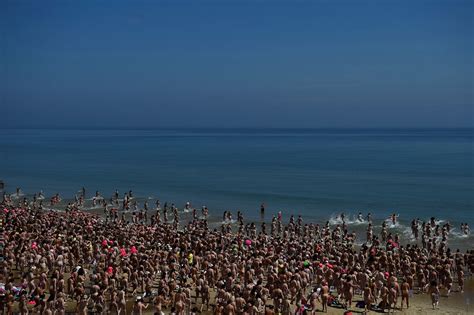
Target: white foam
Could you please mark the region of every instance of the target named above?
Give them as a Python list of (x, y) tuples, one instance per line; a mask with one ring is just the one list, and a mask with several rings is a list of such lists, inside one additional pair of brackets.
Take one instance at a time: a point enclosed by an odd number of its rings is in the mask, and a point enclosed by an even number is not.
[(87, 200), (91, 201), (95, 199), (96, 200), (102, 200), (105, 198), (101, 196), (96, 197), (94, 196), (95, 197), (84, 199)]
[(102, 208), (104, 207), (101, 205), (94, 205), (96, 206), (86, 207), (82, 208), (86, 210), (90, 210)]
[(220, 223), (222, 224), (235, 224), (237, 221), (234, 219), (230, 220), (225, 220)]
[(462, 231), (458, 231), (458, 229), (456, 228), (452, 228), (450, 232), (450, 235), (457, 239), (465, 239), (470, 237), (470, 234), (466, 234)]
[(15, 199), (19, 199), (21, 197), (25, 196), (25, 194), (21, 192), (19, 193), (17, 193), (11, 194), (11, 198)]
[(364, 220), (365, 219), (359, 220), (359, 219), (356, 214), (351, 217), (350, 215), (347, 215), (343, 221), (340, 215), (335, 215), (333, 214), (328, 221), (330, 225), (340, 225), (344, 224), (344, 220), (346, 225), (361, 225), (368, 224), (368, 221)]
[(342, 225), (344, 223), (342, 219), (339, 215), (333, 215), (335, 214), (331, 215), (330, 219), (328, 220), (330, 225)]

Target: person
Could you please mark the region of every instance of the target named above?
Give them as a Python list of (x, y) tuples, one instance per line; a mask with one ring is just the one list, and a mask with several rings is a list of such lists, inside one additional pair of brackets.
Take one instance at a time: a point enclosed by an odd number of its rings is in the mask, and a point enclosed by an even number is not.
[(458, 282), (459, 291), (462, 293), (464, 292), (464, 270), (463, 272), (462, 268), (458, 268), (457, 272)]
[(408, 283), (406, 278), (404, 278), (403, 281), (401, 288), (401, 309), (403, 309), (403, 302), (406, 301), (407, 310), (409, 308), (409, 304), (410, 292), (411, 289), (409, 283)]
[(464, 227), (464, 231), (463, 231), (465, 235), (469, 235), (470, 233), (470, 228), (467, 222), (466, 224), (465, 222)]
[(390, 218), (393, 226), (395, 226), (397, 224), (397, 220), (398, 216), (396, 213), (393, 213)]
[(428, 294), (430, 295), (433, 309), (438, 308), (439, 310), (439, 302), (440, 292), (437, 281), (432, 281), (429, 285)]
[(260, 211), (261, 215), (263, 215), (265, 211), (265, 203), (262, 203), (260, 207)]
[(373, 300), (372, 290), (368, 283), (365, 284), (364, 293), (364, 303), (365, 311), (366, 313), (370, 311)]
[(77, 314), (83, 315), (87, 315), (87, 307), (90, 300), (90, 299), (91, 298), (86, 295), (82, 295), (80, 298), (78, 303), (77, 304), (77, 310), (76, 308)]
[(398, 291), (393, 283), (392, 283), (388, 293), (388, 304), (389, 314), (391, 309), (392, 310), (394, 312), (397, 306), (398, 298)]
[(142, 299), (142, 297), (138, 296), (140, 297), (137, 297), (135, 302), (133, 306), (133, 315), (142, 315), (144, 310), (148, 308), (148, 304), (145, 304)]
[(311, 313), (312, 315), (316, 314), (317, 310), (317, 300), (319, 300), (319, 295), (321, 291), (321, 288), (317, 288), (315, 287), (309, 298), (310, 303), (311, 307)]
[(169, 303), (171, 301), (167, 301), (163, 292), (159, 292), (159, 294), (155, 297), (154, 301), (155, 309), (155, 314), (162, 315), (164, 315), (163, 309), (163, 305), (165, 305)]
[(321, 292), (322, 290), (321, 298), (322, 306), (322, 310), (323, 312), (327, 312), (327, 307), (329, 299), (330, 291), (328, 284), (326, 280), (323, 280), (322, 283)]

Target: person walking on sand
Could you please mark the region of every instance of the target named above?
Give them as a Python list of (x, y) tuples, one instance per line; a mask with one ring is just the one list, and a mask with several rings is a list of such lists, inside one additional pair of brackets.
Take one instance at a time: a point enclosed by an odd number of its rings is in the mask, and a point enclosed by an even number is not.
[(431, 298), (432, 304), (433, 309), (438, 308), (439, 310), (439, 300), (440, 292), (438, 284), (436, 281), (432, 281), (429, 285), (428, 292)]
[(365, 312), (367, 313), (370, 311), (372, 303), (373, 303), (373, 297), (372, 290), (370, 287), (368, 281), (365, 285), (364, 292), (364, 296)]
[(319, 288), (314, 288), (313, 291), (310, 296), (309, 299), (311, 307), (311, 313), (312, 315), (316, 314), (317, 310), (317, 301), (319, 298), (319, 294), (321, 289)]
[(403, 309), (403, 302), (406, 301), (407, 310), (409, 308), (409, 304), (410, 286), (406, 279), (404, 277), (403, 282), (401, 288), (401, 309)]
[(133, 306), (133, 315), (142, 315), (144, 310), (148, 308), (148, 304), (144, 304), (144, 303), (141, 297), (137, 297), (137, 298)]
[(329, 300), (330, 290), (328, 284), (326, 280), (323, 280), (322, 282), (322, 286), (321, 291), (322, 291), (321, 295), (322, 309), (323, 312), (327, 312), (327, 308), (328, 300)]

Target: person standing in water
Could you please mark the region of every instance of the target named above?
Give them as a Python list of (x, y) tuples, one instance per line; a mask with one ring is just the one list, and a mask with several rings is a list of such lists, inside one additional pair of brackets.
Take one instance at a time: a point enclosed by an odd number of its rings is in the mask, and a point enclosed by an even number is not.
[(391, 216), (392, 225), (396, 225), (398, 216), (397, 214), (393, 213)]
[(370, 212), (367, 214), (367, 220), (370, 225), (372, 222), (372, 216)]

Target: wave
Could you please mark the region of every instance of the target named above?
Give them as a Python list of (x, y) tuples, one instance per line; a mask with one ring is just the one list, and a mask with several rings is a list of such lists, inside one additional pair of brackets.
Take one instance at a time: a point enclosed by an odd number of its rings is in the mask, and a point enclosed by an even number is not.
[(103, 205), (94, 205), (96, 206), (84, 207), (83, 206), (83, 210), (93, 210), (103, 208)]
[(466, 239), (470, 237), (470, 233), (466, 234), (462, 231), (458, 231), (458, 229), (456, 228), (452, 228), (449, 234), (449, 235), (454, 237), (456, 239)]
[(405, 239), (409, 241), (414, 242), (416, 241), (416, 239), (414, 235), (410, 226), (406, 226), (401, 224), (397, 222), (398, 226), (397, 227), (401, 232), (401, 233)]
[(229, 220), (227, 220), (221, 221), (221, 224), (233, 224), (237, 223), (237, 220), (233, 219)]
[[(394, 224), (391, 218), (388, 218), (384, 220), (387, 224), (387, 227), (390, 229), (394, 229), (403, 227), (403, 225), (398, 221), (397, 220)], [(410, 230), (411, 232), (411, 229)]]
[(101, 196), (95, 197), (95, 196), (90, 198), (84, 199), (87, 200), (91, 201), (95, 199), (96, 200), (104, 200), (105, 198)]
[(356, 215), (350, 216), (350, 215), (345, 217), (344, 222), (342, 219), (339, 215), (332, 214), (329, 220), (328, 220), (330, 225), (341, 225), (345, 222), (346, 225), (358, 225), (369, 224), (367, 223), (369, 222), (364, 219), (359, 219)]
[(22, 197), (26, 195), (22, 192), (18, 193), (15, 193), (10, 195), (11, 198), (16, 199), (20, 199), (18, 198)]

